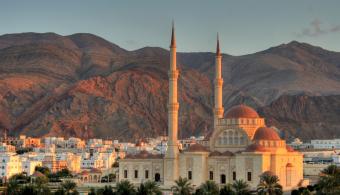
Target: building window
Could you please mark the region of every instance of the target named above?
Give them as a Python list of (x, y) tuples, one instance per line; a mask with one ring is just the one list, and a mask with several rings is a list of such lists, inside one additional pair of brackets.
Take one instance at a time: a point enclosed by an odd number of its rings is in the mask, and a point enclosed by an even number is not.
[(138, 170), (135, 170), (134, 173), (134, 177), (137, 178), (138, 178)]
[(149, 171), (147, 170), (145, 170), (145, 178), (148, 179), (149, 177)]
[(221, 184), (225, 184), (226, 182), (226, 176), (227, 175), (223, 174), (221, 176), (221, 182), (220, 180)]
[(250, 181), (252, 180), (252, 176), (251, 172), (247, 172), (247, 180)]
[(128, 171), (126, 170), (124, 170), (124, 178), (127, 178), (128, 174)]
[(160, 175), (161, 174), (157, 173), (155, 175), (155, 182), (160, 182)]
[(236, 172), (234, 170), (233, 175), (233, 180), (236, 180)]
[(192, 178), (192, 171), (188, 171), (188, 179), (191, 180)]
[(209, 178), (210, 180), (214, 180), (213, 171), (210, 171), (209, 174)]

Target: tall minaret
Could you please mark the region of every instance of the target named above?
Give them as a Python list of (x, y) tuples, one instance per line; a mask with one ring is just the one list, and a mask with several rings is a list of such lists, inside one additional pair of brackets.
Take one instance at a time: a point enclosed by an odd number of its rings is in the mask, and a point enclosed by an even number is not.
[(215, 128), (217, 124), (219, 118), (223, 118), (224, 108), (223, 109), (222, 92), (223, 81), (222, 76), (222, 62), (221, 64), (222, 57), (219, 44), (219, 37), (217, 33), (217, 44), (216, 49), (215, 66), (215, 70), (214, 89), (214, 124)]
[(177, 82), (179, 74), (176, 64), (176, 45), (174, 24), (173, 22), (172, 27), (172, 33), (170, 49), (170, 68), (168, 73), (169, 79), (169, 90), (168, 113), (168, 139), (167, 150), (165, 155), (164, 164), (164, 184), (170, 186), (174, 184), (174, 181), (178, 179), (179, 172), (178, 169), (178, 156), (179, 152), (178, 143), (178, 115), (179, 105), (177, 95)]

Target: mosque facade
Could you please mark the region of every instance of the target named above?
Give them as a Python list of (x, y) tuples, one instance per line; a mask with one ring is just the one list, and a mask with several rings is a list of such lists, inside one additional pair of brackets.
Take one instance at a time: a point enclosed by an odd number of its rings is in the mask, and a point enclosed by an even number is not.
[(168, 147), (165, 155), (151, 154), (145, 151), (135, 155), (129, 155), (125, 158), (120, 160), (119, 173), (119, 180), (128, 180), (133, 183), (137, 184), (150, 180), (158, 182), (165, 187), (174, 185), (174, 181), (180, 177), (189, 179), (194, 186), (198, 186), (208, 180), (212, 180), (221, 185), (231, 183), (236, 180), (245, 180), (252, 188), (256, 188), (260, 181), (259, 176), (263, 173), (268, 171), (279, 177), (279, 182), (285, 191), (300, 186), (305, 182), (303, 178), (303, 155), (289, 147), (274, 129), (266, 126), (265, 119), (260, 117), (258, 113), (250, 107), (245, 105), (236, 105), (230, 109), (224, 114), (222, 95), (223, 82), (222, 75), (222, 56), (220, 51), (219, 40), (217, 40), (215, 63), (213, 123), (214, 123), (212, 134), (207, 139), (209, 140), (207, 145), (194, 144), (185, 150), (180, 150), (178, 139), (178, 116), (179, 104), (177, 94), (177, 85), (179, 74), (176, 63), (176, 44), (174, 28), (173, 26), (170, 49), (169, 86), (168, 115)]

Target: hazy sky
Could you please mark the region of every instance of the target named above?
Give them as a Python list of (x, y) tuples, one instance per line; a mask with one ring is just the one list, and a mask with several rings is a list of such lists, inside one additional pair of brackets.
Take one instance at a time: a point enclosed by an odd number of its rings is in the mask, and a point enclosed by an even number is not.
[(116, 1), (112, 0), (0, 0), (0, 34), (24, 32), (53, 32), (64, 35), (68, 35), (80, 32), (92, 33), (102, 37), (128, 50), (132, 50), (147, 46), (156, 46), (165, 48), (169, 47), (171, 20), (175, 20), (176, 26), (177, 46), (179, 51), (214, 51), (215, 45), (216, 32), (220, 33), (222, 51), (229, 54), (238, 55), (251, 53), (294, 40), (321, 46), (330, 50), (340, 51), (340, 0), (284, 0), (280, 1), (266, 0), (223, 1), (219, 0), (130, 0)]

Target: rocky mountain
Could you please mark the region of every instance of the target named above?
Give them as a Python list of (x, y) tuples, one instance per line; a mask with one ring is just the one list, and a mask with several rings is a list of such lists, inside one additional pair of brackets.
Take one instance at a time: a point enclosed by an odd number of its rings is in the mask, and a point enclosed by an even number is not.
[[(0, 35), (0, 128), (9, 130), (12, 135), (23, 133), (34, 136), (50, 135), (78, 136), (83, 138), (96, 137), (109, 137), (127, 140), (134, 140), (140, 137), (162, 135), (166, 134), (167, 124), (166, 106), (168, 89), (167, 74), (169, 63), (169, 53), (165, 49), (148, 47), (133, 51), (128, 51), (99, 37), (89, 34), (78, 34), (63, 36), (52, 33), (23, 33)], [(256, 53), (242, 56), (223, 55), (224, 103), (226, 110), (237, 103), (245, 103), (257, 109), (262, 116), (268, 118), (267, 123), (275, 126), (285, 132), (286, 137), (298, 136), (305, 139), (320, 137), (326, 138), (340, 135), (340, 93), (340, 53), (329, 51), (307, 44), (294, 41)], [(179, 90), (180, 102), (180, 136), (203, 135), (211, 131), (212, 113), (212, 79), (214, 72), (214, 53), (177, 53), (180, 70)], [(213, 42), (210, 48), (214, 48)]]

